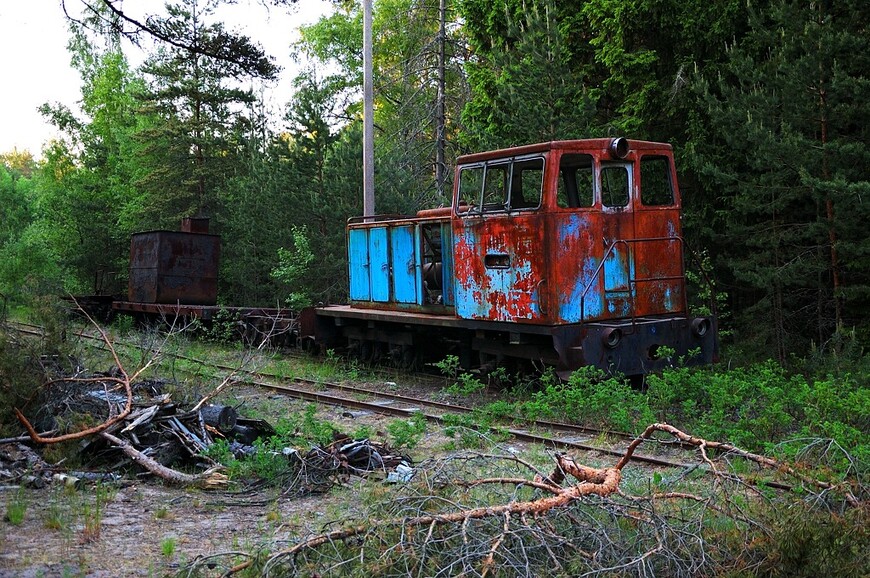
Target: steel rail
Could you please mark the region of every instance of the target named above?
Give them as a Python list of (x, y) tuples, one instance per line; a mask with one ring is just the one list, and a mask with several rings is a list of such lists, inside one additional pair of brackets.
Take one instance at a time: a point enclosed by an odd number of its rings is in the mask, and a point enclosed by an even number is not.
[[(258, 377), (292, 381), (310, 387), (328, 387), (351, 393), (380, 397), (392, 401), (398, 401), (413, 406), (409, 408), (391, 407), (382, 403), (368, 402), (268, 382), (249, 379), (236, 379), (235, 383), (273, 390), (294, 398), (333, 406), (355, 408), (382, 414), (408, 418), (417, 412), (429, 421), (445, 425), (445, 416), (421, 411), (420, 406), (462, 413), (473, 413), (472, 408), (351, 386), (296, 377), (290, 378), (264, 372), (257, 372), (205, 361), (179, 354), (172, 354), (174, 358), (190, 361), (204, 366)], [(592, 445), (561, 438), (545, 436), (522, 429), (489, 427), (491, 432), (505, 432), (518, 440), (556, 448), (569, 448), (619, 457), (624, 457), (625, 451)], [(569, 432), (617, 436), (634, 440), (634, 435), (621, 432), (614, 432), (570, 424), (535, 420), (532, 425)], [(634, 453), (630, 460), (655, 466), (687, 470), (697, 469), (710, 474), (709, 468), (702, 465), (677, 462), (651, 455)], [(43, 329), (36, 325), (13, 322), (7, 322), (17, 326), (19, 332), (38, 336), (43, 334), (39, 331), (22, 329), (21, 326)], [(766, 486), (788, 491), (792, 489), (790, 485), (772, 481), (763, 481)], [(76, 336), (95, 341), (102, 341), (102, 338), (77, 331)], [(649, 440), (692, 448), (695, 446)], [(120, 342), (130, 347), (137, 347), (133, 344)]]

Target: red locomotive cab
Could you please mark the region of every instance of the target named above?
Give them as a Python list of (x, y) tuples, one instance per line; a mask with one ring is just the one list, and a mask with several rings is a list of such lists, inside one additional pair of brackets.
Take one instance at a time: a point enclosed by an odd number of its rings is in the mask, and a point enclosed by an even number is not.
[(553, 286), (559, 288), (555, 296), (554, 322), (573, 323), (668, 314), (682, 314), (686, 312), (679, 198), (670, 145), (634, 142), (631, 149), (623, 138), (616, 140), (627, 145), (622, 149), (611, 146), (586, 151), (560, 150), (550, 224), (554, 237), (552, 261), (558, 265), (552, 269)]
[(458, 170), (454, 227), (458, 317), (524, 323), (562, 324), (685, 312), (678, 198), (670, 145), (636, 142), (633, 149), (625, 139), (587, 141), (567, 141), (512, 151), (507, 158), (492, 152), (470, 158)]
[[(588, 363), (629, 373), (644, 373), (661, 364), (657, 351), (669, 349), (681, 356), (704, 344), (704, 359), (713, 358), (716, 340), (708, 335), (703, 344), (692, 339), (686, 298), (679, 202), (671, 145), (622, 139), (593, 139), (554, 142), (462, 157), (457, 168), (453, 225), (457, 316), (465, 319), (524, 324), (522, 337), (510, 336), (517, 346), (536, 342), (539, 353), (547, 349), (541, 343), (550, 340), (559, 367), (567, 371)], [(501, 354), (511, 348), (498, 348), (478, 337), (476, 347)]]

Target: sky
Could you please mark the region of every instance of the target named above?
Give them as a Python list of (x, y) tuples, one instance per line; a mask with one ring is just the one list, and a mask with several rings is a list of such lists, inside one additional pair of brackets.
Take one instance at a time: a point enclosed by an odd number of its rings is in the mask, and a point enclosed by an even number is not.
[[(64, 104), (75, 110), (80, 94), (81, 79), (78, 72), (70, 66), (70, 56), (66, 49), (68, 37), (67, 24), (60, 0), (0, 0), (0, 154), (15, 149), (29, 151), (38, 159), (43, 144), (57, 136), (57, 131), (41, 117), (37, 108), (47, 102)], [(280, 81), (268, 89), (266, 96), (273, 105), (282, 106), (292, 95), (291, 82), (298, 69), (290, 57), (290, 44), (297, 39), (300, 24), (312, 23), (330, 10), (330, 3), (324, 0), (301, 0), (289, 15), (284, 8), (265, 8), (256, 0), (239, 0), (236, 6), (227, 8), (221, 13), (226, 28), (239, 31), (258, 41), (283, 69)], [(164, 3), (157, 0), (127, 0), (124, 7), (139, 15), (146, 7), (153, 11)], [(132, 65), (138, 64), (145, 57), (136, 47), (128, 47), (127, 56)], [(70, 11), (79, 9), (82, 0), (67, 0), (66, 5)]]

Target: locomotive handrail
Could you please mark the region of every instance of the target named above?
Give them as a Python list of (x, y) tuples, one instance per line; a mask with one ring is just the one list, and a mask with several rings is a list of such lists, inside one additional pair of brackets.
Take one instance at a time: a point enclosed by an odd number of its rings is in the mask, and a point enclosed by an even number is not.
[(446, 221), (450, 220), (450, 215), (426, 216), (422, 217), (413, 215), (402, 215), (396, 214), (394, 215), (377, 215), (370, 217), (358, 216), (350, 217), (347, 221), (348, 226), (360, 227), (364, 227), (368, 225), (391, 222), (399, 222), (414, 223), (425, 222)]
[[(585, 321), (585, 298), (588, 292), (596, 281), (609, 255), (614, 252), (614, 248), (620, 244), (625, 244), (631, 250), (630, 243), (662, 241), (679, 242), (682, 248), (685, 244), (683, 238), (678, 236), (671, 237), (658, 237), (627, 239), (618, 239), (609, 245), (596, 269), (581, 295), (580, 300), (580, 322)], [(668, 280), (678, 280), (684, 278), (685, 268), (681, 259), (681, 274), (672, 276), (652, 277), (642, 279), (630, 277), (628, 282), (632, 325), (635, 325), (636, 313), (636, 290), (635, 285), (639, 283)], [(687, 298), (683, 290), (683, 312), (687, 314), (688, 310)]]

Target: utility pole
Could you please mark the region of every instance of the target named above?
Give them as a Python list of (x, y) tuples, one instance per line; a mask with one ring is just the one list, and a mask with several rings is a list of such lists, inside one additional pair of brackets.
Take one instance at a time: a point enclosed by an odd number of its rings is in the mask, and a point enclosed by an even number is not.
[(372, 0), (363, 0), (363, 60), (364, 74), (363, 78), (364, 90), (364, 111), (363, 158), (363, 216), (368, 219), (375, 215), (374, 188), (373, 118), (372, 35)]
[(446, 62), (446, 48), (446, 0), (440, 0), (439, 7), (438, 68), (437, 113), (436, 124), (436, 159), (435, 174), (437, 194), (442, 201), (445, 197), (446, 161), (446, 140), (445, 136), (446, 114)]

